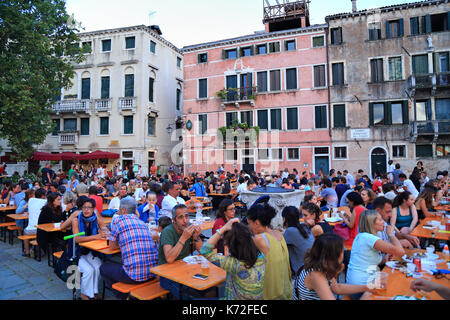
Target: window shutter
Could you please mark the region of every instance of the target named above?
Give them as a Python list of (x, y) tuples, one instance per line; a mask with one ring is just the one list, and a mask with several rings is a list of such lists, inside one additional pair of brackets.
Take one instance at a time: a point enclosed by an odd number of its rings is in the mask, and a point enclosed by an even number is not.
[(374, 119), (373, 111), (374, 113), (373, 107), (373, 103), (369, 103), (369, 126), (373, 126), (374, 124), (374, 120), (373, 117)]
[(342, 30), (341, 26), (338, 30), (339, 40), (338, 38), (338, 42), (340, 45), (343, 41)]
[(450, 11), (448, 11), (447, 14), (447, 30), (450, 30)]
[(253, 45), (251, 46), (250, 47), (250, 54), (252, 57), (255, 53), (255, 46)]
[(90, 99), (90, 78), (83, 78), (82, 81), (82, 95), (81, 99)]
[(413, 17), (411, 18), (410, 19), (410, 27), (411, 35), (415, 35), (419, 34), (419, 30), (418, 25), (419, 27), (418, 21), (418, 17)]
[(258, 126), (259, 126), (261, 130), (268, 130), (268, 111), (266, 110), (258, 110)]
[(125, 75), (125, 97), (133, 97), (134, 95), (134, 75)]
[(110, 77), (102, 77), (101, 80), (101, 99), (109, 99), (110, 91)]
[(284, 44), (284, 51), (288, 51), (288, 43), (285, 39)]
[(403, 101), (402, 110), (403, 124), (409, 124), (409, 114), (408, 101)]
[(346, 126), (345, 115), (345, 105), (335, 105), (334, 104), (333, 109), (334, 127), (337, 128)]
[(427, 120), (431, 120), (432, 118), (431, 104), (431, 100), (429, 98), (426, 103), (426, 108)]
[(388, 21), (386, 21), (386, 38), (391, 38), (392, 36), (390, 26), (390, 22)]
[(373, 40), (375, 39), (374, 32), (375, 30), (370, 27), (369, 30), (369, 40)]
[(427, 33), (431, 33), (431, 17), (430, 15), (426, 15), (425, 18), (425, 26), (426, 24), (425, 31)]
[(226, 58), (226, 52), (223, 48), (222, 53), (222, 59), (225, 60)]
[(201, 62), (200, 58), (200, 54), (198, 54), (197, 57), (197, 63), (200, 64)]
[(402, 18), (400, 19), (399, 20), (399, 36), (403, 36), (404, 34), (404, 19)]
[(276, 42), (275, 45), (275, 52), (280, 52), (280, 42)]
[(384, 121), (384, 125), (391, 125), (392, 123), (392, 103), (390, 102), (385, 102), (384, 105), (384, 113), (385, 117)]

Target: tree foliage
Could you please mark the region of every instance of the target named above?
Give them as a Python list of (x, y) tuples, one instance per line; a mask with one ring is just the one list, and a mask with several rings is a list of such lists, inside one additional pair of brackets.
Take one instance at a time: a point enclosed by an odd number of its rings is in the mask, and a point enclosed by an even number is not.
[(83, 59), (83, 51), (78, 44), (77, 27), (72, 17), (66, 12), (64, 0), (1, 0), (0, 5), (0, 138), (6, 139), (13, 152), (17, 153), (20, 159), (26, 159), (33, 153), (33, 146), (43, 143), (47, 135), (52, 131), (51, 106), (54, 97), (60, 95), (61, 88), (67, 88), (71, 86), (71, 79), (74, 75), (72, 63), (80, 63)]

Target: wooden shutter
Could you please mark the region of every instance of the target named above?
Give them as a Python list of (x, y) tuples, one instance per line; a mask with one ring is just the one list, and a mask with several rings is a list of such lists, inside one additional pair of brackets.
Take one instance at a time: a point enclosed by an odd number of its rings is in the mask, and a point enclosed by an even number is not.
[(369, 126), (374, 126), (374, 114), (373, 103), (369, 103)]
[(390, 21), (386, 21), (386, 38), (392, 38), (392, 35), (390, 25)]
[(110, 95), (110, 77), (108, 76), (106, 77), (102, 77), (101, 80), (101, 99), (109, 99)]
[(447, 14), (447, 30), (449, 30), (450, 32), (450, 11), (448, 11)]
[(132, 74), (130, 75), (125, 75), (125, 97), (133, 97), (134, 95), (134, 75)]
[(258, 110), (258, 126), (259, 126), (261, 130), (268, 130), (268, 110)]
[(81, 92), (82, 97), (80, 98), (85, 99), (90, 99), (90, 78), (83, 78), (82, 81), (82, 94)]
[(200, 58), (201, 54), (198, 54), (197, 57), (197, 63), (200, 64), (201, 62), (201, 56)]
[(346, 126), (345, 111), (345, 105), (335, 105), (334, 104), (333, 109), (334, 127), (337, 128)]
[(82, 118), (81, 117), (80, 126), (81, 135), (89, 135), (89, 118)]
[(431, 25), (432, 27), (431, 21), (431, 17), (429, 14), (425, 16), (425, 32), (427, 33), (431, 33), (432, 30)]
[(153, 78), (149, 78), (149, 101), (152, 102), (154, 101), (154, 80)]
[(280, 42), (275, 42), (275, 52), (280, 52)]
[(222, 59), (225, 60), (226, 58), (226, 50), (223, 49), (222, 52)]
[(390, 102), (385, 102), (384, 105), (384, 125), (391, 125), (392, 123), (392, 103)]
[(414, 17), (410, 18), (410, 29), (411, 35), (415, 35), (419, 34), (419, 28), (418, 17)]
[(406, 100), (407, 101), (403, 101), (402, 106), (402, 112), (403, 124), (409, 124), (409, 114), (408, 101)]
[(400, 19), (399, 20), (399, 36), (403, 36), (404, 34), (404, 19), (402, 18)]

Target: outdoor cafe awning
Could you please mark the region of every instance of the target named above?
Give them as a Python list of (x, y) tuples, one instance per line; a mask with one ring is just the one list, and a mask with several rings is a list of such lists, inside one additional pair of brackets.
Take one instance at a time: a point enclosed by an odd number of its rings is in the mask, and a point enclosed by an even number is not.
[(79, 156), (78, 154), (70, 152), (63, 152), (65, 153), (61, 153), (60, 156), (61, 160), (72, 160), (78, 156)]
[(57, 153), (59, 154), (46, 153), (44, 152), (34, 151), (33, 156), (32, 154), (32, 159), (38, 161), (60, 161), (61, 159), (61, 154)]
[(91, 153), (84, 154), (80, 155), (78, 155), (74, 158), (77, 160), (82, 160), (101, 159), (115, 159), (120, 158), (120, 154), (97, 150)]

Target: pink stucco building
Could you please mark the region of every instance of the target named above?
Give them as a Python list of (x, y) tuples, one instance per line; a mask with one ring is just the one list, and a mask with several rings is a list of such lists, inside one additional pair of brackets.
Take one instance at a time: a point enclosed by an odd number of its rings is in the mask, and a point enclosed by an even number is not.
[[(184, 47), (184, 75), (183, 112), (186, 128), (183, 143), (184, 173), (195, 172), (214, 171), (223, 164), (226, 171), (241, 170), (272, 173), (276, 171), (295, 168), (300, 172), (307, 170), (317, 172), (321, 167), (326, 173), (331, 165), (331, 140), (329, 128), (329, 116), (326, 57), (326, 25), (307, 26), (310, 22), (303, 16), (297, 19), (300, 25), (286, 30), (270, 31), (272, 29), (286, 29), (266, 22), (266, 30), (245, 36)], [(225, 128), (235, 128), (239, 126), (245, 130), (228, 129), (224, 142), (221, 133)], [(255, 130), (246, 130), (256, 126)]]

